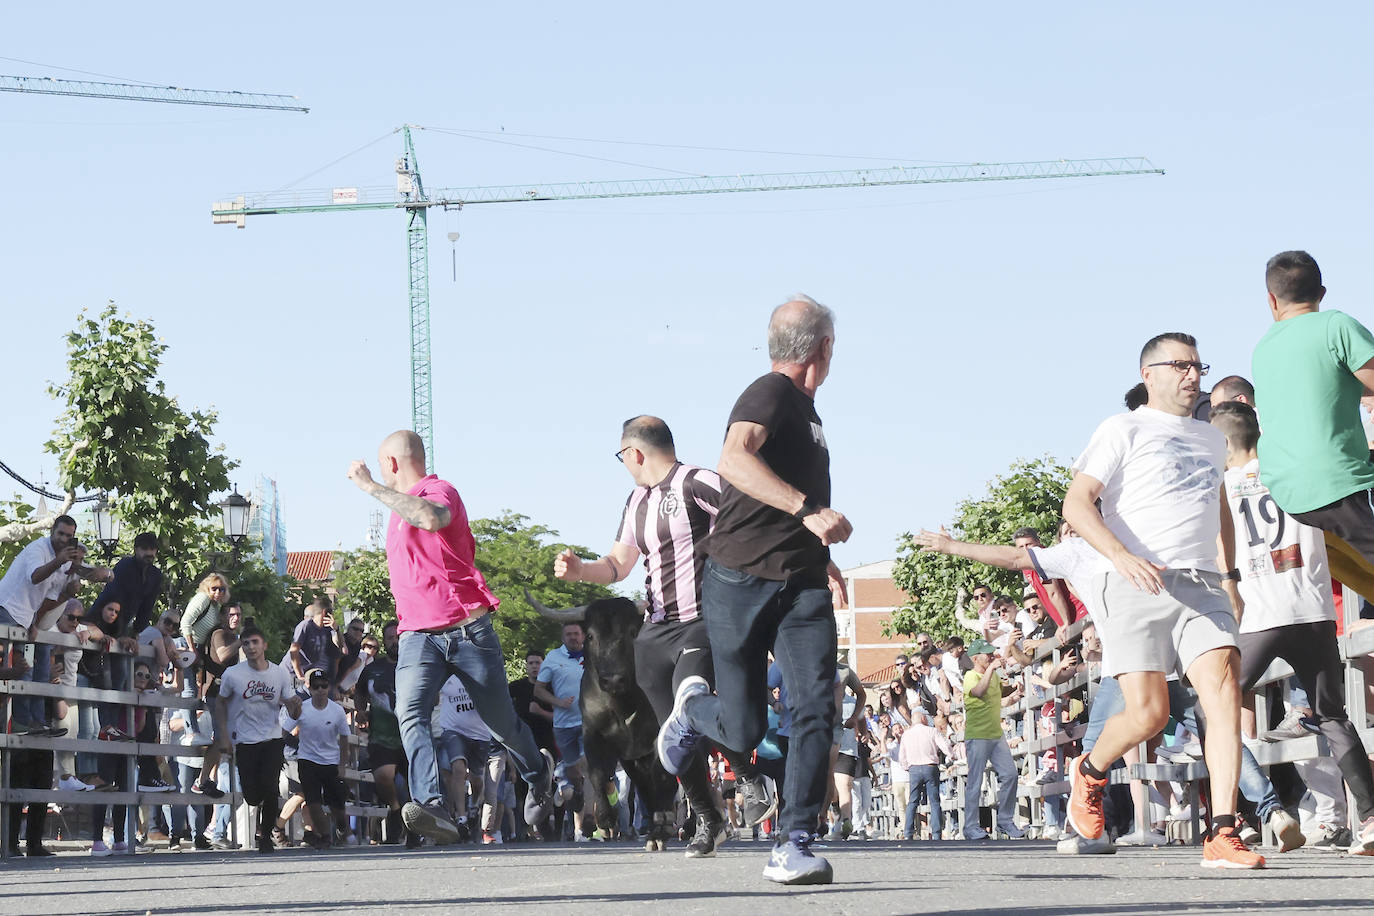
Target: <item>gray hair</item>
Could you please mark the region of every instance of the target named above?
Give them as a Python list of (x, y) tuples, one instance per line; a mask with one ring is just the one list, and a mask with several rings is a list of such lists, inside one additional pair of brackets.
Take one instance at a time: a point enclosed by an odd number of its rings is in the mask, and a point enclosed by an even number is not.
[[(834, 314), (830, 309), (804, 294), (798, 293), (776, 308), (771, 316), (768, 333), (768, 346), (770, 359), (775, 362), (797, 364), (803, 363), (816, 352), (822, 338), (834, 336)], [(795, 303), (801, 305), (802, 309), (783, 312), (786, 307)]]

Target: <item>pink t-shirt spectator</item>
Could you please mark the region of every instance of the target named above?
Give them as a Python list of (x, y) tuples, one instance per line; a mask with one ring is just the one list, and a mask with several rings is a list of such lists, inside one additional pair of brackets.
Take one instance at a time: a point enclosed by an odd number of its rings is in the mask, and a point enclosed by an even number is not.
[(489, 607), (495, 609), (499, 602), (488, 588), (482, 574), (475, 566), (475, 543), (463, 503), (454, 486), (430, 474), (406, 492), (448, 509), (452, 520), (445, 528), (433, 533), (410, 525), (394, 513), (390, 517), (386, 544), (391, 589), (396, 601), (400, 632), (448, 628), (463, 622), (477, 609)]

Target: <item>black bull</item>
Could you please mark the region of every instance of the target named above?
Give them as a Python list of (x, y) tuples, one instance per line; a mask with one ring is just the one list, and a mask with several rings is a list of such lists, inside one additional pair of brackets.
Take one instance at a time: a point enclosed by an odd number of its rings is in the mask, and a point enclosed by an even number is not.
[(604, 837), (614, 834), (618, 820), (605, 791), (619, 761), (648, 809), (650, 830), (645, 849), (661, 852), (673, 831), (677, 783), (658, 760), (655, 744), (660, 725), (647, 697), (637, 682), (634, 645), (644, 618), (636, 604), (625, 598), (600, 599), (586, 606), (565, 610), (550, 610), (526, 593), (531, 604), (541, 615), (564, 622), (579, 622), (584, 626), (585, 642), (579, 705), (582, 718), (583, 739), (596, 822)]

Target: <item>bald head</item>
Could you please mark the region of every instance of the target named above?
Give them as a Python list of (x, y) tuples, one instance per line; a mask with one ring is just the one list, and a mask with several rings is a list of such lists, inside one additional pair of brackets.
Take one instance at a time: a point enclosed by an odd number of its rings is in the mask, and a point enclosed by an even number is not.
[(420, 436), (410, 430), (398, 430), (385, 438), (379, 447), (378, 455), (384, 482), (388, 486), (392, 486), (397, 479), (408, 481), (425, 475), (426, 461), (424, 444)]

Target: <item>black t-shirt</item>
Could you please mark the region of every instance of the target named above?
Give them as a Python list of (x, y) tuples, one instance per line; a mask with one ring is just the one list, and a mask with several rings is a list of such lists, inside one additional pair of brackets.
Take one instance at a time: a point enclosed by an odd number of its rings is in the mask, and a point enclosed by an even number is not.
[(539, 747), (549, 749), (554, 747), (552, 720), (532, 714), (529, 710), (530, 702), (536, 702), (548, 712), (552, 712), (552, 707), (535, 699), (533, 692), (534, 686), (527, 678), (521, 678), (509, 684), (509, 692), (518, 716), (530, 726)]
[[(823, 580), (830, 557), (828, 548), (795, 517), (748, 496), (724, 481), (715, 526), (704, 547), (708, 555), (723, 566), (771, 580), (785, 580), (800, 574)], [(781, 373), (770, 373), (753, 382), (738, 399), (727, 422), (754, 422), (766, 428), (769, 435), (757, 454), (780, 479), (802, 492), (810, 502), (825, 508), (830, 504), (829, 457), (822, 426), (812, 400)]]

